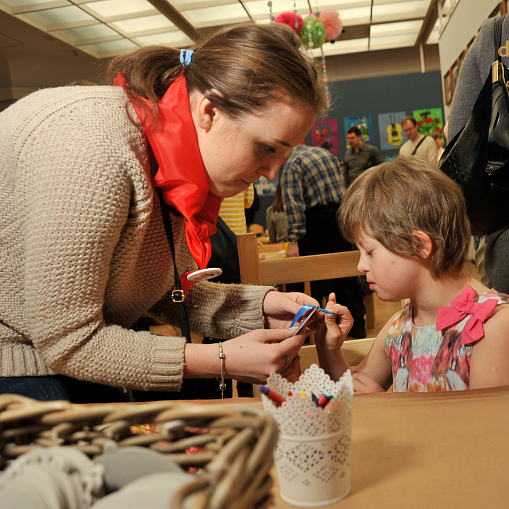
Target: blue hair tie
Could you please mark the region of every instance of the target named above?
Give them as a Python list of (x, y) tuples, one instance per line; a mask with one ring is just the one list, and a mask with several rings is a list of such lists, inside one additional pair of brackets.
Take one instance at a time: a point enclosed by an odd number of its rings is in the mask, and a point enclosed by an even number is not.
[(191, 61), (192, 54), (194, 53), (194, 50), (189, 50), (181, 49), (180, 56), (180, 60), (181, 64), (185, 67), (190, 65)]

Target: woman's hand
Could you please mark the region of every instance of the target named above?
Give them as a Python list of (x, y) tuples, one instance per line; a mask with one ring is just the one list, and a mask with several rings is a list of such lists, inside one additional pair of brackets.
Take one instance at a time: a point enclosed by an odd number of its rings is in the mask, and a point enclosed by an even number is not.
[(343, 344), (353, 324), (353, 318), (347, 307), (337, 304), (335, 294), (331, 292), (326, 308), (329, 311), (334, 311), (335, 315), (329, 314), (325, 314), (322, 321), (319, 326), (315, 335), (316, 345), (324, 351), (333, 352), (337, 352)]
[(374, 380), (370, 376), (363, 372), (353, 373), (352, 378), (353, 376), (354, 393), (358, 394), (362, 393), (385, 392), (383, 388)]
[(286, 329), (276, 329), (272, 330), (258, 329), (223, 343), (223, 349), (225, 356), (225, 369), (227, 377), (251, 383), (266, 383), (267, 379), (271, 372), (276, 372), (286, 377), (293, 373), (297, 367), (299, 350), (304, 342), (306, 335), (304, 330), (293, 337), (290, 337), (293, 331)]
[[(266, 294), (263, 304), (263, 310), (265, 317), (265, 327), (268, 329), (280, 329), (289, 328), (294, 317), (301, 307), (305, 305), (319, 305), (316, 300), (302, 293), (293, 292), (289, 293), (271, 291)], [(316, 315), (322, 316), (321, 312), (314, 315), (309, 322), (317, 321)]]

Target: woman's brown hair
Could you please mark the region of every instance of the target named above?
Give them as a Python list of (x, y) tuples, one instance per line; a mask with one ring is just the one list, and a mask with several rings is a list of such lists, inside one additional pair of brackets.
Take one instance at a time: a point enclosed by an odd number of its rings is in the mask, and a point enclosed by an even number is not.
[(438, 169), (422, 158), (411, 156), (398, 158), (395, 162), (381, 164), (366, 171), (351, 184), (344, 196), (338, 212), (339, 226), (343, 236), (349, 241), (355, 244), (363, 233), (374, 238), (390, 251), (399, 255), (422, 259), (422, 241), (413, 233), (420, 231), (426, 233), (432, 241), (432, 251), (429, 257), (431, 274), (435, 277), (451, 272), (457, 272), (463, 267), (467, 257), (470, 238), (470, 225), (467, 217), (465, 199), (458, 185)]
[(276, 189), (275, 198), (273, 204), (268, 208), (276, 212), (284, 212), (284, 204), (282, 196), (281, 181), (279, 181)]
[(157, 104), (171, 84), (184, 72), (189, 92), (196, 89), (230, 117), (235, 118), (267, 108), (273, 100), (286, 96), (292, 100), (309, 106), (318, 114), (324, 106), (323, 84), (319, 78), (316, 64), (301, 51), (301, 41), (290, 28), (283, 24), (260, 25), (249, 23), (228, 26), (199, 41), (194, 48), (190, 64), (184, 68), (180, 61), (180, 50), (161, 46), (150, 46), (113, 60), (108, 70), (109, 83), (120, 73), (125, 79), (124, 88), (131, 100), (137, 100), (134, 94), (147, 99), (151, 102), (157, 117)]

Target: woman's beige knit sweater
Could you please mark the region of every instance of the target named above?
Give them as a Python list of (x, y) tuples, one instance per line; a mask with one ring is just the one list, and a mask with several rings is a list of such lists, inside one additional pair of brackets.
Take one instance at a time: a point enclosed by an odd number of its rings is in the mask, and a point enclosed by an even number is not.
[[(122, 90), (116, 87), (66, 87), (39, 91), (21, 100), (0, 114), (0, 376), (42, 376), (58, 373), (79, 379), (114, 386), (145, 390), (179, 390), (183, 376), (184, 342), (182, 338), (157, 336), (147, 332), (134, 332), (128, 328), (144, 313), (151, 313), (173, 324), (178, 324), (176, 312), (166, 293), (173, 288), (173, 268), (158, 201), (150, 182), (153, 171), (148, 162), (146, 137), (129, 120), (127, 110), (134, 114)], [(212, 337), (231, 338), (263, 326), (262, 301), (269, 288), (203, 283), (193, 286), (186, 300), (192, 330)], [(181, 274), (195, 265), (186, 246), (182, 217), (172, 217), (177, 264)]]

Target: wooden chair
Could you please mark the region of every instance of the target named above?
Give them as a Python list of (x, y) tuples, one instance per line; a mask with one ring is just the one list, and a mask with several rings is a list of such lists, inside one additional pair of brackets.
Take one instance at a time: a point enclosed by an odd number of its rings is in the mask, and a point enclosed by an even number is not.
[[(357, 269), (360, 253), (356, 251), (344, 252), (300, 257), (260, 260), (259, 249), (255, 234), (247, 234), (237, 236), (241, 277), (242, 284), (265, 285), (280, 285), (305, 281), (305, 293), (311, 296), (310, 281), (314, 281), (356, 276), (360, 275)], [(367, 328), (374, 328), (375, 318), (374, 295), (370, 294), (364, 298), (366, 307), (366, 316)]]
[(248, 229), (248, 232), (251, 233), (259, 234), (263, 236), (265, 236), (265, 231), (262, 225), (258, 224), (251, 224)]

